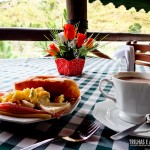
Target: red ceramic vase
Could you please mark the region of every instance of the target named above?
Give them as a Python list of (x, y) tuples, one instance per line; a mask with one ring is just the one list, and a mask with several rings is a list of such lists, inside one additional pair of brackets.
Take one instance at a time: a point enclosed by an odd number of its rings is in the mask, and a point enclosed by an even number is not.
[(74, 76), (81, 75), (82, 73), (83, 67), (84, 69), (85, 59), (78, 58), (70, 60), (67, 60), (63, 58), (59, 58), (55, 60), (55, 64), (56, 63), (59, 74), (69, 76)]

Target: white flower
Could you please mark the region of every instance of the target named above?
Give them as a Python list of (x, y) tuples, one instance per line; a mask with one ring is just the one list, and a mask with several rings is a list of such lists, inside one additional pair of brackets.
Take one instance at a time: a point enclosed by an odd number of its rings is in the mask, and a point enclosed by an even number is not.
[(67, 43), (67, 40), (64, 36), (64, 32), (60, 32), (59, 34), (58, 32), (58, 35), (62, 43)]

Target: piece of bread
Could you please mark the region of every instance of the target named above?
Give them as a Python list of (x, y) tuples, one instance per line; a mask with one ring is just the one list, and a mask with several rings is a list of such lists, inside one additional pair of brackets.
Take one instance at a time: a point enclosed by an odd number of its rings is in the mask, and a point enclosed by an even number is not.
[(26, 88), (32, 88), (43, 87), (46, 91), (50, 92), (50, 95), (55, 97), (56, 96), (63, 94), (67, 98), (79, 98), (80, 96), (80, 91), (76, 82), (70, 79), (57, 77), (55, 76), (33, 76), (35, 77), (30, 77), (24, 80), (16, 82), (14, 85), (15, 86), (15, 90), (22, 90)]

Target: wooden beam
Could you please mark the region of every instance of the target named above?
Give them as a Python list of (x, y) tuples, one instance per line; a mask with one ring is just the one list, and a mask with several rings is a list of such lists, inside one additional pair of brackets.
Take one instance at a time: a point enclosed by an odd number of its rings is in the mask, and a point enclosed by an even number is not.
[[(51, 40), (53, 39), (50, 36), (50, 29), (46, 29), (32, 28), (6, 28), (0, 27), (0, 40), (8, 40), (25, 41), (47, 41), (47, 40), (44, 35), (48, 36), (50, 39)], [(93, 38), (94, 37), (98, 35), (99, 36), (95, 39), (98, 41), (100, 41), (104, 36), (108, 34), (108, 36), (102, 41), (127, 41), (131, 40), (142, 41), (150, 41), (150, 34), (141, 34), (123, 33), (118, 33), (100, 32), (87, 32), (87, 36), (93, 34)], [(61, 32), (63, 30), (58, 30), (58, 32)]]
[(132, 40), (141, 41), (150, 41), (150, 34), (140, 34), (126, 33), (122, 33), (106, 32), (87, 32), (87, 36), (88, 36), (92, 34), (94, 35), (92, 36), (93, 38), (97, 36), (96, 40), (99, 41), (107, 35), (109, 35), (104, 39), (102, 40), (105, 41), (128, 41)]
[(66, 0), (66, 5), (68, 17), (67, 23), (75, 25), (73, 24), (78, 23), (79, 23), (79, 27), (78, 29), (80, 33), (85, 33), (87, 28), (88, 28), (87, 13), (87, 0)]
[[(0, 27), (0, 40), (10, 40), (25, 41), (45, 41), (49, 40), (44, 36), (46, 36), (51, 40), (53, 40), (50, 35), (50, 31), (53, 31), (49, 29), (31, 28), (15, 28), (17, 27), (11, 28), (6, 28)], [(58, 30), (58, 32), (60, 32), (63, 30)]]

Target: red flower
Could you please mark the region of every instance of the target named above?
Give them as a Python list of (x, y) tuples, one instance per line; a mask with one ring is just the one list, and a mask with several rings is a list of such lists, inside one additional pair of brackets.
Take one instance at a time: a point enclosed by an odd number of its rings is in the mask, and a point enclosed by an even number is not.
[(77, 43), (76, 43), (79, 49), (81, 47), (84, 42), (85, 38), (86, 40), (86, 35), (81, 33), (78, 33), (77, 36)]
[(50, 54), (50, 55), (55, 56), (57, 55), (59, 51), (58, 47), (56, 47), (54, 43), (51, 44), (47, 47), (49, 48), (45, 50)]
[(63, 26), (64, 30), (64, 35), (67, 40), (73, 40), (75, 38), (76, 34), (76, 30), (74, 26), (70, 24), (66, 24)]
[(91, 48), (92, 48), (94, 43), (94, 39), (92, 38), (88, 38), (87, 42), (85, 44), (86, 47)]
[(0, 91), (0, 96), (3, 96), (5, 94), (1, 92)]

